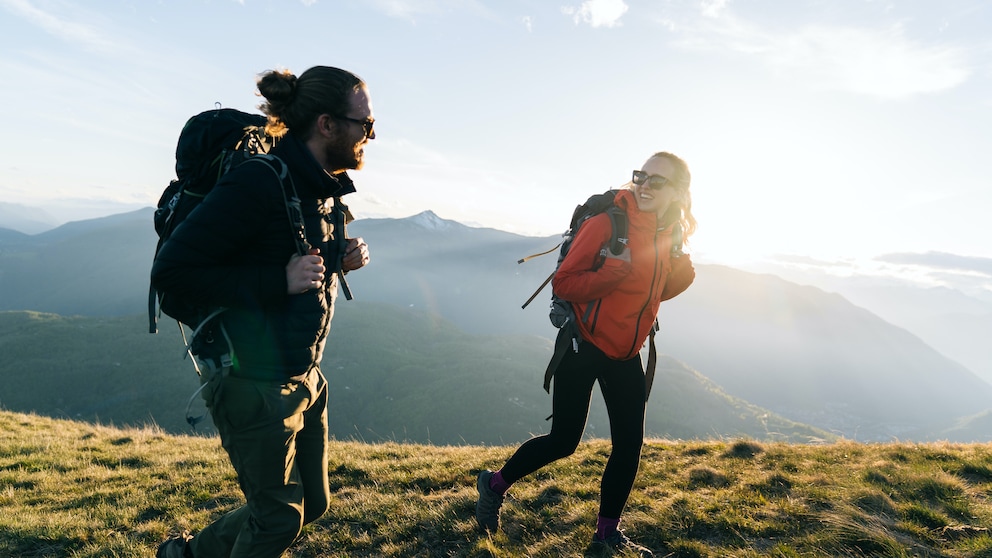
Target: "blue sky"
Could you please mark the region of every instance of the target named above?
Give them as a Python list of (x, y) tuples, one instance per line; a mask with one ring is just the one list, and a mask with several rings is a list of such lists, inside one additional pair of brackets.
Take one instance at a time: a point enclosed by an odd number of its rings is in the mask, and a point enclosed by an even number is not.
[(95, 216), (153, 204), (173, 174), (175, 139), (186, 117), (216, 105), (254, 110), (256, 74), (283, 67), (298, 73), (317, 63), (350, 69), (369, 82), (379, 136), (367, 150), (367, 167), (354, 175), (360, 191), (350, 202), (358, 217), (404, 217), (430, 208), (444, 218), (536, 236), (561, 233), (574, 206), (590, 194), (623, 184), (653, 151), (668, 150), (685, 157), (693, 172), (694, 209), (701, 225), (692, 250), (703, 260), (731, 263), (777, 257), (827, 268), (885, 269), (927, 277), (955, 275), (990, 289), (992, 273), (990, 154), (992, 150), (992, 4), (983, 0), (924, 1), (832, 0), (508, 0), (162, 1), (0, 0), (0, 99), (7, 112), (0, 142), (0, 202), (42, 207), (59, 218)]

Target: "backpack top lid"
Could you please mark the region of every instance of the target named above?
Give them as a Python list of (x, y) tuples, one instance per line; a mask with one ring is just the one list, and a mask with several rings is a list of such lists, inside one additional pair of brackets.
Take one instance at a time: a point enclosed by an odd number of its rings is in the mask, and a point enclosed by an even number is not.
[(176, 151), (176, 176), (181, 179), (205, 169), (224, 149), (235, 145), (245, 134), (248, 128), (264, 126), (267, 120), (265, 116), (247, 113), (232, 108), (221, 108), (203, 112), (192, 117), (186, 122), (179, 136)]
[(627, 219), (625, 211), (615, 204), (615, 199), (620, 190), (612, 189), (603, 193), (590, 196), (586, 202), (576, 207), (573, 213), (569, 230), (566, 234), (567, 238), (558, 263), (560, 265), (563, 258), (580, 227), (589, 219), (601, 213), (606, 213), (610, 219), (612, 230), (611, 237), (606, 246), (613, 255), (619, 255), (626, 249), (628, 229)]

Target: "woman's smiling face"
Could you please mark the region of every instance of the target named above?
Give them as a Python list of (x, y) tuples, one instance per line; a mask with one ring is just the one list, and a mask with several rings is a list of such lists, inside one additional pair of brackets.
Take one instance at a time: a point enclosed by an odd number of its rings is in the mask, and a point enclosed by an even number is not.
[[(649, 177), (640, 184), (633, 184), (633, 190), (639, 211), (654, 212), (660, 217), (666, 212), (672, 202), (680, 199), (680, 192), (676, 186), (677, 170), (671, 160), (666, 157), (652, 157), (646, 161), (640, 170)], [(652, 177), (660, 177), (667, 179), (667, 183), (659, 189), (651, 189)]]

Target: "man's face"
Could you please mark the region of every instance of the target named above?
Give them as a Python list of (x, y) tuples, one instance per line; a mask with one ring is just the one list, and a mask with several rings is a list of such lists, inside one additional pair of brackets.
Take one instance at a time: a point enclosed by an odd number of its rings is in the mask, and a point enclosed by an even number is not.
[(371, 102), (367, 89), (364, 87), (352, 93), (350, 100), (350, 109), (343, 114), (343, 118), (335, 118), (337, 134), (325, 145), (325, 158), (330, 172), (338, 172), (350, 169), (360, 170), (364, 165), (364, 147), (370, 140), (375, 138), (375, 133), (371, 126), (374, 121)]

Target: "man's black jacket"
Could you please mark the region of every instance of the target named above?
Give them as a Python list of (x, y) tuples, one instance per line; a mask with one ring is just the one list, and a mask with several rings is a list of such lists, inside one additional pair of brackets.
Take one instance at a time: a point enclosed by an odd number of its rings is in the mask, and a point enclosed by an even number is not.
[[(231, 339), (236, 357), (233, 375), (249, 378), (275, 380), (298, 378), (320, 362), (331, 319), (338, 286), (334, 272), (340, 268), (343, 245), (336, 237), (344, 232), (333, 230), (334, 198), (356, 191), (346, 172), (333, 176), (324, 171), (304, 144), (290, 132), (270, 151), (288, 166), (292, 182), (300, 198), (307, 239), (312, 247), (319, 248), (326, 268), (324, 287), (293, 295), (287, 295), (286, 265), (297, 250), (293, 230), (277, 175), (265, 164), (247, 161), (224, 176), (196, 209), (178, 227), (161, 249), (152, 268), (152, 286), (173, 296), (182, 297), (204, 307), (227, 309), (220, 317)], [(284, 185), (291, 196), (290, 180)]]

